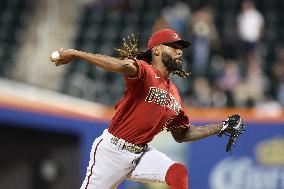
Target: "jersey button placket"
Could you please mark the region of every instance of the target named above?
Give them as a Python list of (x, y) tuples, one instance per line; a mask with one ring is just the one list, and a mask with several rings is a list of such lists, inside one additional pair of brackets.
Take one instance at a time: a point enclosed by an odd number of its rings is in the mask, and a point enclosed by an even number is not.
[(169, 109), (169, 105), (171, 100), (170, 97), (171, 90), (170, 87), (170, 82), (171, 81), (167, 80), (167, 91), (166, 106), (166, 113)]

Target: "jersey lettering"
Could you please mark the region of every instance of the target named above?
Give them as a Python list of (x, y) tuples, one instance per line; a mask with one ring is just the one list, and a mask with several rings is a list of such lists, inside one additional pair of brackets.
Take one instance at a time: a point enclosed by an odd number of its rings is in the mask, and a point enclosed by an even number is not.
[(152, 103), (156, 103), (154, 104), (160, 105), (164, 107), (168, 107), (169, 108), (177, 113), (179, 113), (182, 107), (181, 106), (177, 100), (174, 97), (170, 92), (168, 96), (168, 91), (155, 87), (150, 87), (149, 93), (148, 94), (145, 100), (146, 101)]

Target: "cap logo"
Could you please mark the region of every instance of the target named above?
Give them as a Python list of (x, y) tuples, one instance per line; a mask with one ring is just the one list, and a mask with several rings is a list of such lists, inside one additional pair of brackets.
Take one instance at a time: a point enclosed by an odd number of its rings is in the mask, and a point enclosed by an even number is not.
[(176, 33), (174, 35), (173, 33), (173, 38), (178, 39), (180, 39), (179, 35)]

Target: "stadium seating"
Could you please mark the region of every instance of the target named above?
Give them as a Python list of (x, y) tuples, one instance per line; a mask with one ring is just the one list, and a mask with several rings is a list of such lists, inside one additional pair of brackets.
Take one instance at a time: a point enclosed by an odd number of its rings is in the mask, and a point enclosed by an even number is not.
[[(155, 19), (161, 14), (158, 10), (162, 10), (164, 7), (175, 4), (175, 0), (169, 0), (165, 1), (161, 0), (144, 0), (142, 1), (128, 0), (126, 5), (121, 8), (99, 7), (95, 5), (85, 7), (79, 22), (80, 26), (78, 30), (76, 39), (74, 44), (75, 48), (90, 52), (102, 53), (108, 55), (117, 56), (114, 50), (115, 47), (119, 47), (122, 43), (122, 38), (133, 33), (135, 34), (139, 33), (139, 46), (144, 50), (152, 30)], [(218, 1), (214, 1), (212, 5), (215, 13), (215, 23), (219, 33), (222, 38), (222, 53), (224, 57), (233, 58), (237, 56), (236, 48), (238, 48), (237, 44), (236, 23), (236, 18), (240, 9), (241, 1), (233, 0), (231, 1), (222, 0)], [(256, 6), (265, 17), (266, 27), (263, 39), (264, 48), (268, 62), (272, 62), (274, 50), (274, 43), (280, 43), (284, 38), (284, 27), (282, 27), (284, 20), (281, 16), (281, 7), (284, 7), (284, 3), (280, 0), (273, 0), (269, 1), (261, 0), (256, 0)], [(123, 90), (116, 90), (120, 93), (116, 93), (111, 89), (113, 82), (118, 86), (123, 87), (124, 84), (122, 80), (112, 74), (102, 71), (95, 67), (91, 67), (92, 72), (85, 76), (94, 81), (97, 86), (92, 100), (109, 105), (115, 103), (121, 97)], [(189, 3), (192, 13), (203, 5), (204, 1), (184, 1)], [(74, 71), (78, 72), (72, 65), (66, 75), (68, 78)], [(185, 56), (189, 62), (191, 57), (190, 52), (185, 54)], [(68, 94), (68, 89), (64, 86), (62, 91)], [(183, 95), (192, 93), (183, 90)], [(205, 75), (210, 81), (210, 74)], [(82, 95), (77, 97), (86, 98)], [(74, 82), (68, 79), (65, 81)], [(78, 60), (75, 64), (80, 64)], [(190, 86), (186, 88), (190, 91)], [(87, 67), (89, 65), (83, 64)]]
[(23, 31), (27, 23), (29, 16), (32, 11), (33, 1), (23, 0), (1, 0), (0, 3), (0, 76), (4, 77), (8, 77), (11, 75), (11, 71), (15, 62), (15, 53), (21, 43), (21, 39), (23, 39)]

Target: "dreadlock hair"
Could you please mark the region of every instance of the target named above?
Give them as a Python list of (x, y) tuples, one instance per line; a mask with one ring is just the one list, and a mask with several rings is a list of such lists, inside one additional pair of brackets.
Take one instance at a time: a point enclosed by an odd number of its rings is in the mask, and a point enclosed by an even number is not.
[(131, 34), (131, 36), (127, 36), (127, 39), (123, 38), (123, 44), (121, 48), (115, 48), (115, 49), (119, 54), (119, 58), (121, 59), (130, 58), (136, 58), (140, 60), (142, 60), (148, 63), (148, 64), (152, 64), (152, 58), (151, 51), (149, 50), (145, 52), (139, 52), (138, 43), (138, 35)]
[(191, 72), (189, 72), (189, 73), (183, 70), (178, 70), (180, 71), (174, 71), (170, 73), (174, 75), (175, 74), (183, 78), (186, 78), (190, 76), (191, 74)]
[(138, 56), (137, 54), (137, 59), (142, 60), (146, 62), (151, 65), (152, 63), (152, 59), (151, 50), (149, 50), (145, 52), (139, 52)]
[(130, 36), (127, 36), (127, 39), (123, 38), (123, 46), (120, 48), (115, 48), (115, 49), (119, 54), (119, 58), (121, 59), (130, 58), (128, 57), (136, 58), (139, 52), (138, 49), (138, 36), (136, 36), (133, 34), (132, 33), (130, 38)]

